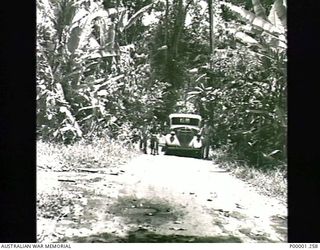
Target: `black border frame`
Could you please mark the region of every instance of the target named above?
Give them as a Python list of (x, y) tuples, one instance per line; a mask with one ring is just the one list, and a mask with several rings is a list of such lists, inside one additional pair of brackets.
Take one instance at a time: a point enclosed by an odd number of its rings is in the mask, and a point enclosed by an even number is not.
[(289, 242), (320, 242), (319, 223), (319, 215), (320, 207), (316, 204), (320, 197), (318, 192), (320, 180), (319, 176), (318, 153), (317, 141), (316, 138), (318, 125), (317, 121), (318, 93), (315, 88), (318, 80), (315, 76), (319, 70), (317, 64), (319, 56), (319, 33), (320, 21), (317, 7), (312, 0), (304, 1), (288, 1), (289, 22), (288, 29), (288, 39), (289, 43), (288, 52), (288, 113), (289, 119), (288, 126), (288, 164), (289, 168), (288, 202), (289, 207), (288, 226), (288, 234)]
[(35, 145), (36, 141), (36, 117), (35, 113), (36, 101), (35, 78), (36, 61), (35, 46), (36, 8), (35, 1), (24, 1), (20, 2), (12, 1), (7, 1), (1, 4), (0, 11), (1, 34), (0, 43), (0, 152), (1, 156), (0, 161), (0, 210), (0, 242), (36, 242), (36, 173), (35, 169), (36, 155), (36, 149)]
[[(1, 31), (0, 46), (0, 173), (0, 226), (0, 242), (36, 242), (36, 118), (36, 92), (35, 85), (36, 53), (35, 49), (36, 29), (36, 1), (7, 1), (1, 5), (0, 14)], [(319, 34), (320, 21), (318, 10), (312, 0), (288, 1), (289, 22), (288, 29), (288, 71), (289, 75), (288, 94), (289, 121), (288, 140), (289, 185), (288, 200), (289, 209), (288, 224), (288, 242), (319, 242), (319, 207), (316, 203), (319, 199), (319, 165), (316, 136), (318, 132), (318, 125), (316, 121), (318, 102), (316, 89), (318, 68)]]

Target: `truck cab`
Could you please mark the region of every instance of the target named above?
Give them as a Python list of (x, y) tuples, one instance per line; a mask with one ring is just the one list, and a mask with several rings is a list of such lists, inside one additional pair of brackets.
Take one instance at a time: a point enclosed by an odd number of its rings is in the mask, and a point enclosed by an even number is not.
[(200, 134), (201, 128), (201, 123), (202, 119), (200, 115), (192, 114), (174, 113), (169, 115), (169, 128), (170, 132), (166, 134), (165, 139), (165, 154), (177, 154), (183, 152), (189, 155), (196, 156), (201, 159), (203, 155), (203, 145), (202, 138)]

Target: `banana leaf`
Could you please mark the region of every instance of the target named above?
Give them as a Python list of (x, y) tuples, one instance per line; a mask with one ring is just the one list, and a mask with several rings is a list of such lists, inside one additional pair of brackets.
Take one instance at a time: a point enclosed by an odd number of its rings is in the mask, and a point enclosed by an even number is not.
[(250, 36), (243, 32), (238, 32), (240, 31), (236, 32), (235, 32), (234, 36), (239, 40), (247, 44), (257, 44), (258, 46), (259, 42)]
[(278, 27), (274, 25), (270, 22), (258, 16), (253, 13), (233, 4), (225, 2), (220, 2), (232, 11), (239, 15), (240, 18), (258, 28), (268, 33), (276, 35), (283, 34), (283, 30)]
[(269, 14), (268, 19), (272, 24), (278, 27), (280, 27), (284, 30), (285, 30), (287, 26), (286, 21), (287, 23), (286, 12), (286, 8), (284, 2), (284, 0), (276, 0), (274, 4), (273, 4)]
[(265, 19), (267, 18), (266, 13), (266, 12), (260, 1), (261, 0), (252, 0), (253, 8), (256, 15), (257, 16), (262, 18)]

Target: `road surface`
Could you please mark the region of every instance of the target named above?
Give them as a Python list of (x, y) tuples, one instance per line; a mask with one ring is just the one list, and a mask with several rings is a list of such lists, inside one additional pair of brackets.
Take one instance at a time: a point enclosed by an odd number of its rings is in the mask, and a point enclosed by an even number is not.
[(39, 193), (55, 193), (56, 197), (68, 195), (72, 201), (60, 207), (59, 212), (56, 216), (39, 217), (38, 222), (39, 242), (223, 242), (227, 243), (236, 242), (287, 242), (287, 206), (277, 199), (261, 195), (253, 187), (230, 174), (211, 161), (185, 157), (158, 155), (141, 155), (127, 164), (116, 169), (101, 168), (79, 169), (73, 172), (52, 172), (38, 171), (38, 179), (37, 184)]

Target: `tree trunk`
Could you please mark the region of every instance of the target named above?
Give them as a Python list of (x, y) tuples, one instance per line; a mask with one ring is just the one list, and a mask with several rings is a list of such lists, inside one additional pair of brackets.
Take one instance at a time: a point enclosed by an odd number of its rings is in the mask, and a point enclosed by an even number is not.
[(165, 51), (165, 62), (168, 62), (168, 34), (169, 24), (168, 26), (169, 18), (169, 0), (166, 0), (166, 4), (165, 19), (165, 42), (164, 40), (166, 47), (167, 45), (167, 49)]
[(214, 27), (214, 21), (213, 4), (213, 0), (209, 0), (208, 3), (209, 13), (210, 31), (210, 48), (211, 58), (210, 65), (211, 69), (213, 69), (212, 60), (214, 55), (215, 45)]

